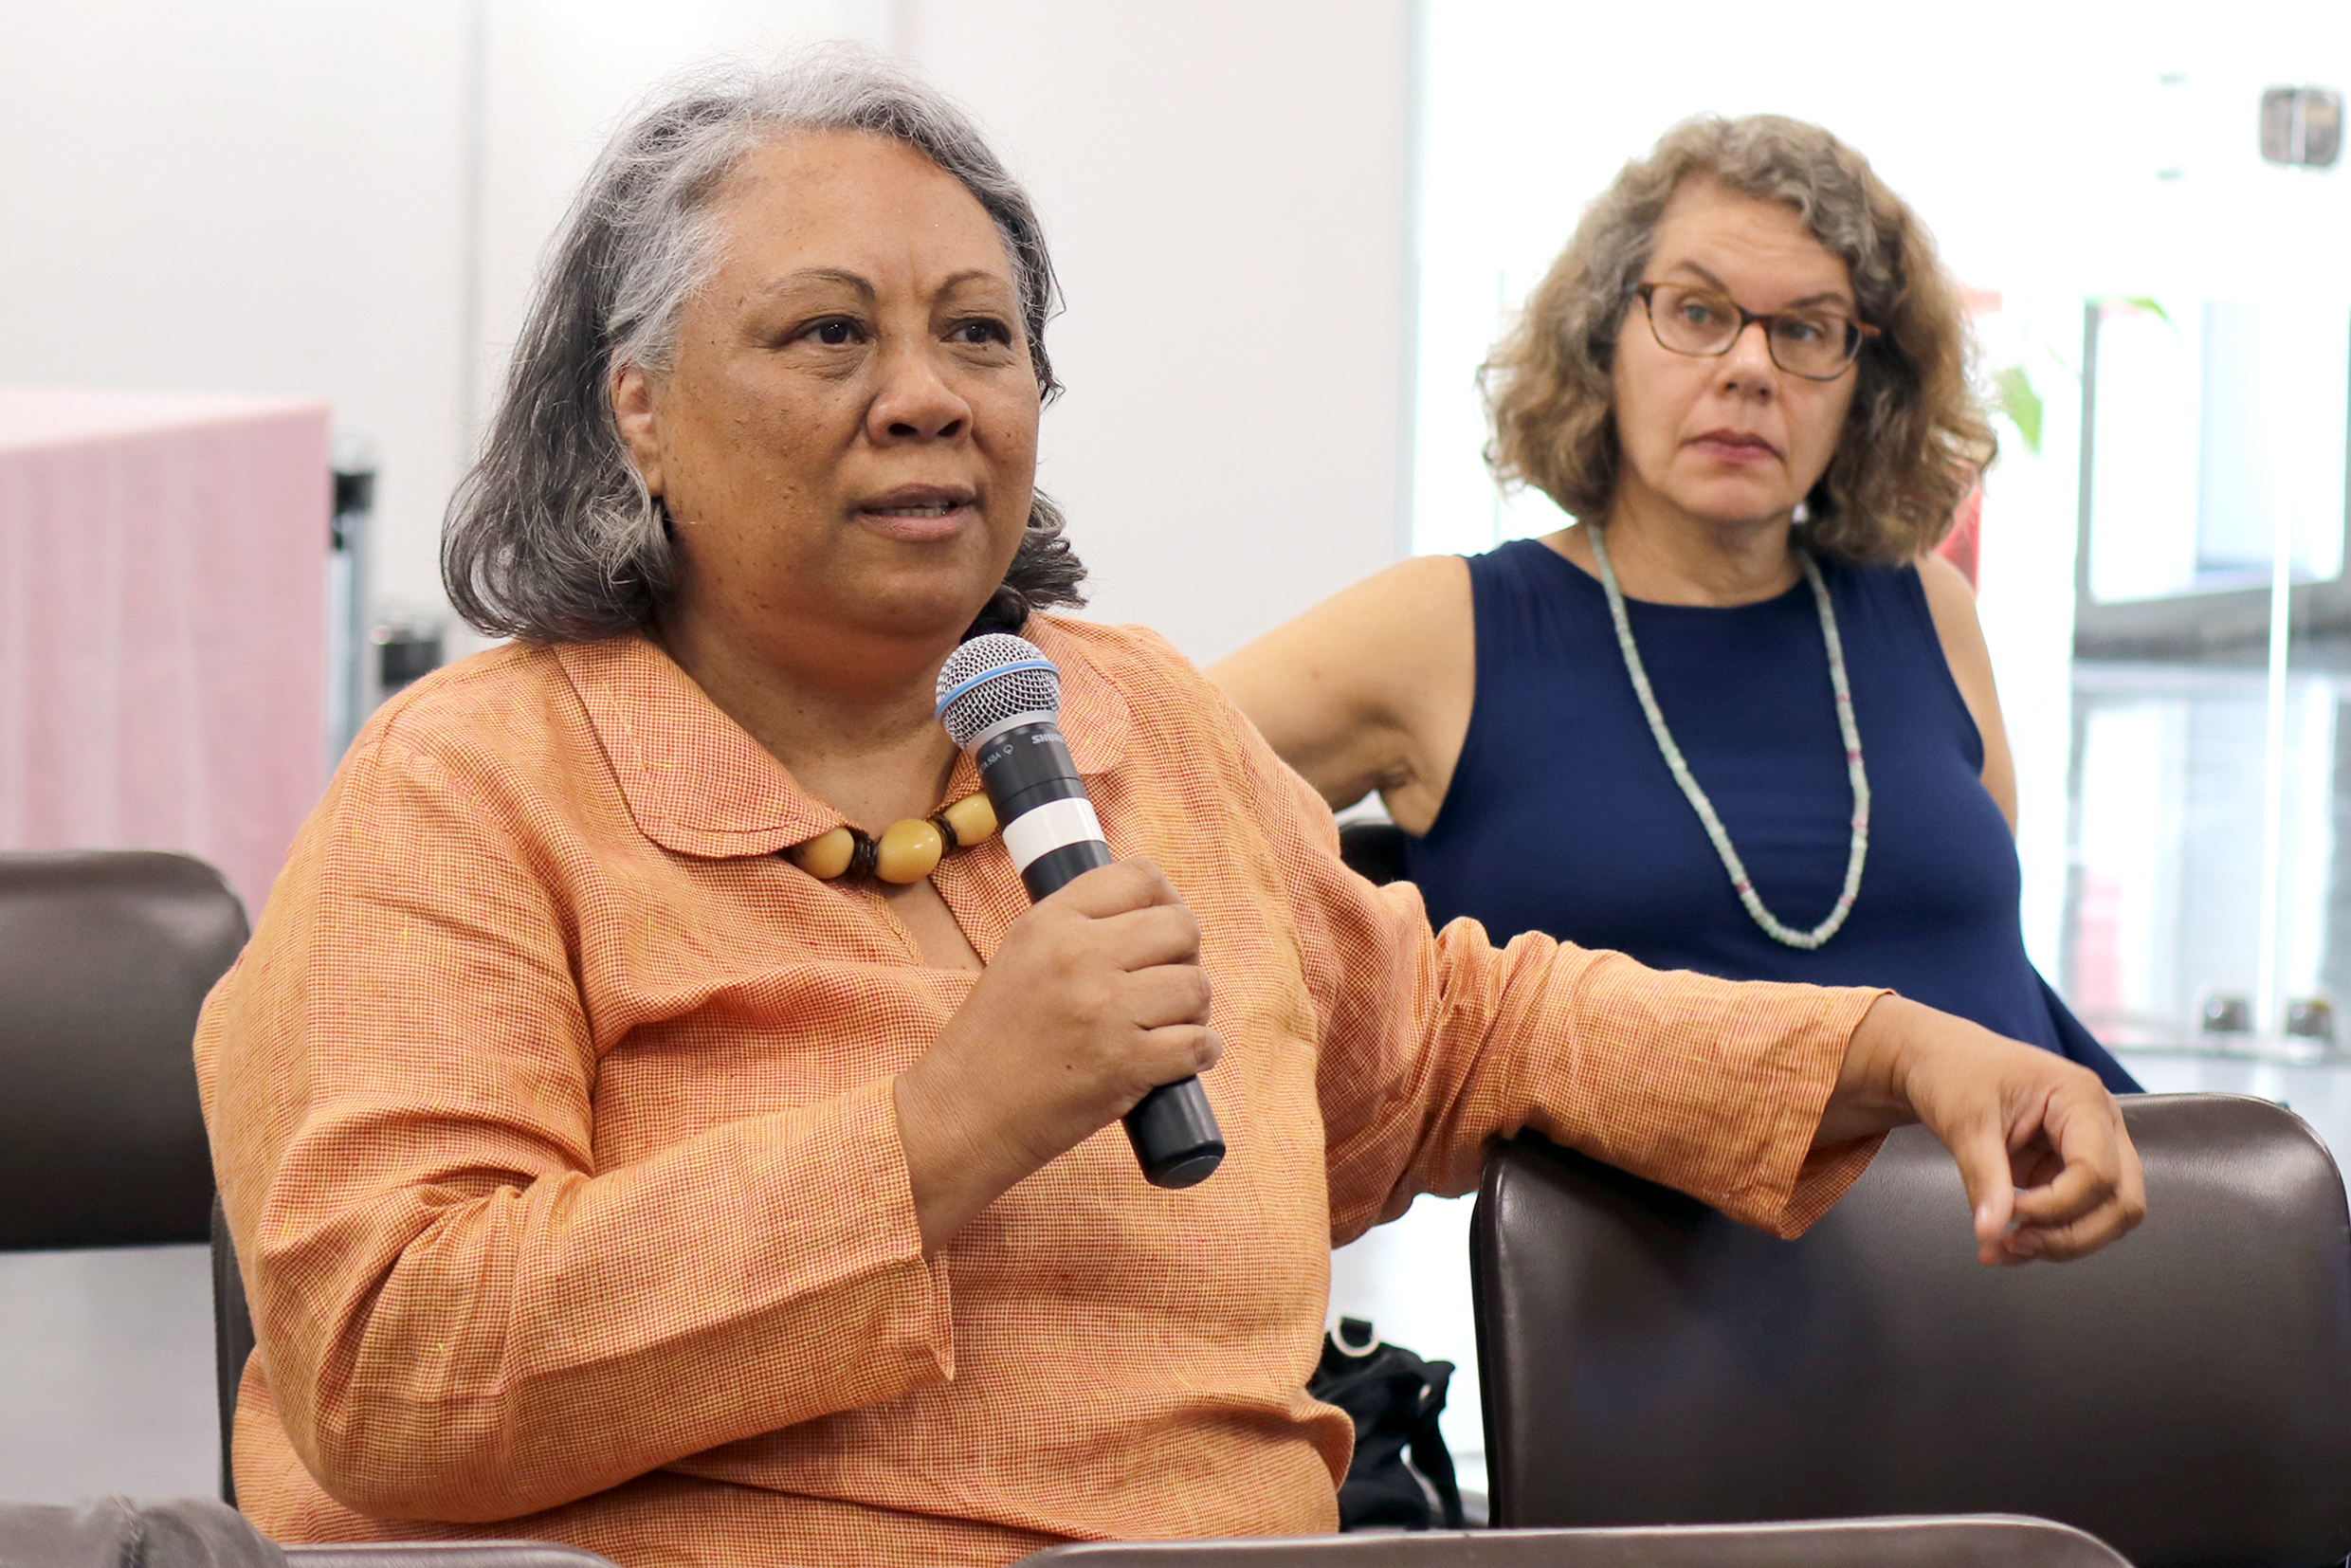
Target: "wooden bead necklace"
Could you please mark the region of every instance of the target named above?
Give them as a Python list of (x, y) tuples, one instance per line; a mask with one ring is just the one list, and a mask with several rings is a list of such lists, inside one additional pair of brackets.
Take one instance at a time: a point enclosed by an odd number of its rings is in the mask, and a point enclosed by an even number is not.
[(782, 852), (787, 859), (816, 879), (829, 881), (866, 876), (895, 884), (909, 884), (929, 875), (947, 854), (982, 843), (999, 830), (995, 815), (986, 794), (975, 793), (923, 819), (903, 819), (890, 825), (878, 838), (846, 824)]
[(1620, 649), (1642, 710), (1668, 769), (1700, 819), (1746, 912), (1774, 940), (1803, 950), (1818, 949), (1843, 926), (1856, 901), (1867, 855), (1870, 799), (1841, 641), (1829, 592), (1811, 553), (1798, 547), (1797, 557), (1814, 598), (1828, 653), (1836, 717), (1845, 748), (1853, 810), (1847, 873), (1841, 894), (1830, 915), (1811, 931), (1798, 931), (1778, 921), (1762, 903), (1710, 799), (1700, 787), (1668, 728), (1632, 636), (1623, 596), (1608, 554), (1602, 527), (1586, 529), (1606, 595)]

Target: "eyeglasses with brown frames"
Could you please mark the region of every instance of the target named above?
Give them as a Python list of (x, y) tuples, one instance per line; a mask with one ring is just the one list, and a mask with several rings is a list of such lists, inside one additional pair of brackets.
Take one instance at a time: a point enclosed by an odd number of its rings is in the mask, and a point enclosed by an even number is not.
[(1698, 356), (1719, 356), (1728, 353), (1750, 322), (1762, 324), (1769, 356), (1780, 369), (1804, 378), (1828, 382), (1843, 374), (1866, 342), (1881, 336), (1880, 329), (1832, 309), (1809, 309), (1772, 313), (1752, 313), (1720, 291), (1673, 283), (1644, 282), (1631, 290), (1641, 300), (1656, 342), (1670, 352)]

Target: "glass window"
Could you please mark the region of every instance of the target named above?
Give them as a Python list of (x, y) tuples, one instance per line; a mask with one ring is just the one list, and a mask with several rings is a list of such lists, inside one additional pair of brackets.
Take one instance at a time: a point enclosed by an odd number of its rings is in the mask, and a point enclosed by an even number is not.
[[(2351, 696), (2351, 590), (2342, 576), (2351, 505), (2351, 163), (2293, 167), (2264, 159), (2263, 146), (2322, 150), (2341, 113), (2273, 88), (2351, 85), (2351, 7), (2303, 0), (1921, 9), (1822, 0), (1781, 46), (1750, 9), (1695, 0), (1664, 30), (1654, 10), (1511, 0), (1431, 0), (1421, 10), (1413, 545), (1421, 552), (1474, 552), (1564, 522), (1543, 497), (1500, 495), (1485, 470), (1477, 366), (1593, 197), (1668, 126), (1690, 113), (1777, 112), (1821, 122), (1860, 150), (1928, 222), (1971, 300), (2003, 451), (1981, 494), (1977, 594), (2018, 769), (2024, 931), (2032, 959), (2153, 1089), (2230, 1088), (2287, 1101), (2351, 1153), (2351, 1073), (2330, 1062), (2330, 1003), (2351, 995), (2351, 874), (2337, 829), (2351, 794), (2341, 704)], [(1405, 1318), (1428, 1353), (1475, 1364), (1458, 1264), (1467, 1214), (1424, 1205), (1405, 1230), (1340, 1255), (1334, 1297)], [(1464, 1377), (1448, 1430), (1476, 1473), (1476, 1389)]]

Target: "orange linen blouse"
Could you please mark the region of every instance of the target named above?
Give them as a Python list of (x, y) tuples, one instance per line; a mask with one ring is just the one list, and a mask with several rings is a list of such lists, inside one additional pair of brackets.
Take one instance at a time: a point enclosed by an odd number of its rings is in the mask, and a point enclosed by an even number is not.
[[(1220, 1172), (1188, 1192), (1146, 1186), (1115, 1123), (1020, 1183), (926, 1263), (893, 1116), (892, 1086), (961, 1001), (970, 976), (931, 968), (879, 897), (806, 876), (775, 852), (840, 824), (648, 640), (492, 650), (428, 678), (386, 705), (362, 733), (292, 852), (247, 950), (207, 1004), (196, 1047), (209, 1127), (259, 1333), (235, 1427), (240, 1501), (262, 1529), (288, 1542), (528, 1535), (576, 1542), (629, 1564), (999, 1563), (1062, 1539), (1327, 1532), (1352, 1441), (1348, 1420), (1303, 1394), (1325, 1320), (1329, 1248), (1401, 1212), (1418, 1193), (1471, 1190), (1488, 1140), (1526, 1125), (1787, 1235), (1803, 1229), (1860, 1173), (1875, 1144), (1808, 1152), (1850, 1033), (1877, 993), (1723, 983), (1524, 936), (1499, 952), (1467, 921), (1433, 936), (1411, 886), (1372, 887), (1340, 865), (1330, 813), (1208, 682), (1150, 633), (1041, 616), (1029, 629), (1065, 672), (1065, 729), (1115, 852), (1155, 859), (1199, 916), (1226, 1054), (1205, 1082), (1231, 1149)], [(934, 882), (978, 954), (990, 958), (1029, 903), (999, 839), (945, 860)], [(946, 798), (976, 787), (965, 759)]]

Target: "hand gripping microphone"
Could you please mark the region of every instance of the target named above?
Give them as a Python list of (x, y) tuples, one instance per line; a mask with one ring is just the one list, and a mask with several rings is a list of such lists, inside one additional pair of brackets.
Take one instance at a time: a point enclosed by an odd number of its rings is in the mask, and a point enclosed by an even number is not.
[[(949, 657), (939, 677), (937, 712), (955, 744), (972, 755), (1010, 853), (1033, 902), (1045, 899), (1085, 871), (1114, 862), (1084, 784), (1058, 727), (1059, 670), (1032, 643), (1008, 633), (991, 633), (965, 642)], [(1227, 1147), (1203, 1087), (1195, 1076), (1152, 1089), (1121, 1120), (1147, 1181), (1166, 1189), (1185, 1188), (1205, 1179), (1222, 1161)]]

